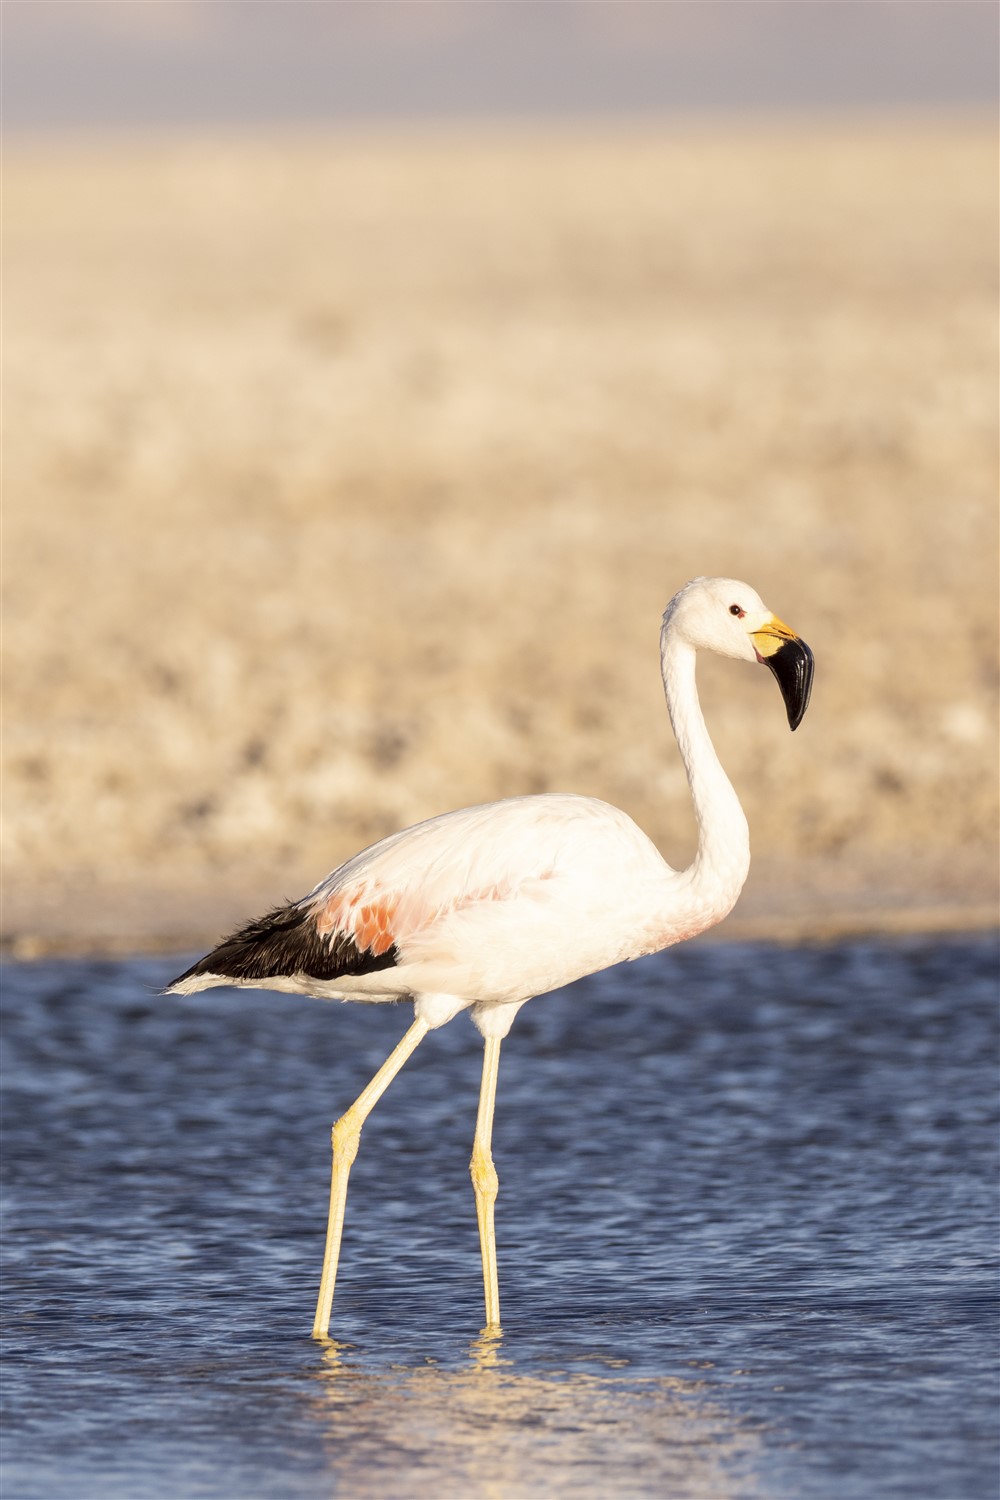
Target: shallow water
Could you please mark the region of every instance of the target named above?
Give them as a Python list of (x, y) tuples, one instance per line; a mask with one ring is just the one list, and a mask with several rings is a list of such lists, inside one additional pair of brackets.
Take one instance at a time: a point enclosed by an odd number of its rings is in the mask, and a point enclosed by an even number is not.
[(809, 947), (694, 945), (595, 977), (526, 1007), (503, 1049), (494, 1148), (502, 1186), (497, 1208), (503, 1336), (484, 1339), (475, 1217), (467, 1169), (478, 1087), (480, 1041), (464, 1017), (426, 1039), (369, 1120), (354, 1170), (331, 1342), (309, 1338), (325, 1226), (330, 1126), (409, 1023), (409, 1008), (337, 1006), (260, 992), (217, 991), (185, 999), (154, 994), (181, 962), (11, 964), (4, 972), (5, 1500), (203, 1500), (316, 1497), (742, 1496), (794, 1500), (993, 1499), (997, 1491), (996, 1144), (997, 956), (994, 938)]

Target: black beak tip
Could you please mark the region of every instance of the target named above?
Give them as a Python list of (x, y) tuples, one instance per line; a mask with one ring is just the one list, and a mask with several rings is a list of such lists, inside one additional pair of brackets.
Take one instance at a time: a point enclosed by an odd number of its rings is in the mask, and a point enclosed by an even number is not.
[(814, 671), (814, 659), (812, 651), (803, 640), (796, 638), (785, 641), (778, 651), (766, 659), (766, 663), (777, 680), (786, 709), (790, 729), (794, 731), (802, 721), (810, 700)]

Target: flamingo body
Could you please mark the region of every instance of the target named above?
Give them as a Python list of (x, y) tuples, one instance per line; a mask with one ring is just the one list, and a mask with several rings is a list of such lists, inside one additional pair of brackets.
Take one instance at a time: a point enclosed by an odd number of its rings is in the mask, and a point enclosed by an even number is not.
[[(710, 911), (698, 905), (689, 877), (670, 868), (644, 833), (624, 812), (599, 800), (567, 793), (510, 799), (444, 814), (380, 841), (333, 872), (302, 901), (272, 915), (240, 952), (233, 940), (174, 983), (173, 990), (189, 992), (219, 983), (255, 984), (317, 996), (377, 1002), (410, 998), (433, 1029), (468, 1007), (483, 1034), (505, 1035), (516, 1009), (528, 999), (620, 961), (650, 953), (697, 932), (724, 916), (723, 897)], [(738, 894), (738, 886), (724, 895), (727, 910)]]
[(497, 1178), (489, 1150), (500, 1042), (526, 1000), (621, 961), (638, 958), (695, 935), (723, 919), (738, 898), (750, 864), (746, 818), (712, 746), (699, 705), (695, 679), (695, 653), (700, 649), (769, 666), (779, 683), (793, 730), (808, 704), (813, 668), (810, 649), (766, 608), (750, 586), (733, 579), (695, 579), (676, 594), (665, 611), (661, 635), (661, 664), (668, 709), (688, 778), (699, 829), (698, 853), (688, 870), (675, 871), (627, 814), (600, 800), (567, 794), (520, 797), (443, 814), (380, 841), (341, 865), (304, 897), (239, 930), (172, 983), (171, 991), (188, 993), (219, 984), (253, 985), (317, 996), (373, 1002), (413, 999), (416, 1019), (401, 1043), (333, 1130), (334, 1162), (326, 1256), (314, 1332), (325, 1335), (329, 1322), (349, 1175), (364, 1118), (424, 1035), (467, 1008), (485, 1040), (483, 1078), (472, 1165), (482, 1248), (488, 1324), (499, 1323), (493, 1212)]

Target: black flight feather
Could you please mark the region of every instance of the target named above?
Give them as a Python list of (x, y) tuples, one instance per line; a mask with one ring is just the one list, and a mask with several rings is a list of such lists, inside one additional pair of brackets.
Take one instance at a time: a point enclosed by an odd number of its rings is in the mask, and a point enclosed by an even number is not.
[(231, 979), (265, 984), (268, 979), (302, 974), (320, 980), (333, 980), (340, 976), (357, 975), (391, 968), (399, 962), (399, 954), (395, 944), (379, 955), (359, 948), (353, 939), (343, 933), (334, 933), (328, 939), (317, 931), (314, 914), (306, 907), (289, 903), (248, 924), (230, 936), (175, 980), (169, 988), (195, 976), (209, 974)]

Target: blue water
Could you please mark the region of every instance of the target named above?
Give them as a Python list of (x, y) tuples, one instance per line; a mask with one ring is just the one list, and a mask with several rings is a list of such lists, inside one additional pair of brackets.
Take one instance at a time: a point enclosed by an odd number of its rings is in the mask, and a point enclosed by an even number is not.
[(997, 949), (991, 936), (803, 948), (695, 944), (594, 978), (528, 1005), (503, 1048), (495, 1135), (503, 1335), (483, 1338), (478, 1242), (468, 1169), (481, 1046), (465, 1017), (426, 1039), (367, 1123), (352, 1180), (331, 1342), (309, 1338), (325, 1226), (330, 1126), (409, 1023), (409, 1008), (344, 1006), (258, 992), (217, 991), (182, 999), (153, 992), (186, 961), (44, 962), (4, 970), (4, 1500), (197, 1500), (344, 1497), (772, 1497), (776, 1500), (994, 1500), (997, 1492)]

